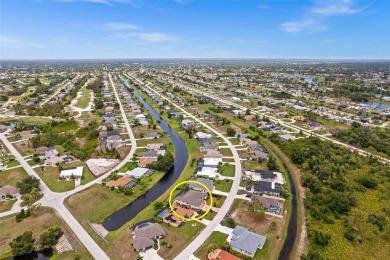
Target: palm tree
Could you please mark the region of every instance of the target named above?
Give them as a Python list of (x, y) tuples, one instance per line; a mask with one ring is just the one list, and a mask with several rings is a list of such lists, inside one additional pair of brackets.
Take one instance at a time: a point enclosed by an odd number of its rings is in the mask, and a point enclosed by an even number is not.
[(226, 241), (225, 241), (222, 246), (225, 251), (229, 252), (230, 248), (230, 243)]
[(216, 245), (214, 244), (209, 244), (208, 247), (208, 252), (212, 252), (216, 249)]

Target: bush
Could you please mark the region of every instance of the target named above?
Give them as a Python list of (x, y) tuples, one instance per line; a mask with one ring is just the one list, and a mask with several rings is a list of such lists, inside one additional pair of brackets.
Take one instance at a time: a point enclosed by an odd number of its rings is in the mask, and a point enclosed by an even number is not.
[(35, 239), (33, 239), (32, 235), (33, 235), (32, 231), (26, 231), (21, 235), (12, 240), (9, 244), (11, 248), (13, 256), (21, 256), (30, 254), (34, 251), (34, 247)]
[(51, 228), (46, 232), (42, 233), (39, 240), (39, 245), (41, 249), (50, 249), (54, 247), (58, 242), (59, 238), (63, 235), (63, 232), (61, 228), (59, 227), (55, 227), (57, 228)]

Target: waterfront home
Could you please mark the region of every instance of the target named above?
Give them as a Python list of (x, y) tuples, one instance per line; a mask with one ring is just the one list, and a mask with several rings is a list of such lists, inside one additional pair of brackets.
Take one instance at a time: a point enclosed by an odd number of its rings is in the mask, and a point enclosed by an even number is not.
[(208, 197), (207, 193), (205, 193), (198, 191), (192, 190), (188, 190), (184, 195), (180, 195), (175, 198), (174, 203), (176, 205), (186, 208), (197, 209), (201, 209), (205, 206), (207, 206), (206, 201), (207, 197)]
[(254, 195), (255, 196), (251, 196), (251, 202), (254, 203), (260, 203), (260, 204), (265, 211), (271, 213), (280, 215), (281, 213), (281, 205), (279, 204), (279, 200), (275, 198), (266, 197), (262, 196)]
[(276, 196), (280, 196), (281, 191), (282, 189), (281, 184), (273, 182), (263, 181), (258, 181), (253, 187), (254, 193), (267, 194)]
[[(195, 181), (199, 182), (205, 185), (210, 191), (211, 192), (213, 192), (214, 188), (213, 181), (209, 179), (203, 178), (196, 178)], [(189, 188), (197, 191), (204, 192), (204, 193), (208, 192), (202, 185), (195, 183), (192, 182), (188, 184)]]
[(139, 163), (138, 161), (138, 166), (141, 167), (147, 167), (148, 164), (153, 163), (158, 161), (157, 158), (140, 158)]
[(146, 168), (138, 167), (130, 171), (125, 172), (124, 175), (128, 177), (139, 178), (143, 177), (145, 175), (152, 175), (154, 171), (154, 170)]
[(108, 187), (112, 187), (117, 188), (120, 186), (125, 187), (132, 187), (136, 185), (136, 182), (131, 178), (124, 176), (116, 180), (111, 180), (106, 183), (107, 188)]
[(285, 182), (282, 173), (268, 170), (249, 170), (251, 171), (246, 171), (244, 172), (247, 178), (249, 178), (254, 181), (256, 182), (261, 181), (275, 182), (280, 184), (284, 184)]
[[(181, 218), (180, 218), (175, 214), (168, 208), (164, 208), (161, 212), (157, 214), (158, 218), (162, 219), (163, 222), (175, 227), (178, 227), (181, 223), (186, 222)], [(173, 205), (174, 212), (181, 216), (187, 218), (193, 218), (197, 216), (197, 214), (194, 210), (185, 208), (175, 205)]]
[(147, 223), (142, 223), (136, 226), (134, 229), (133, 233), (134, 237), (132, 241), (133, 246), (137, 252), (140, 252), (145, 251), (151, 248), (153, 248), (155, 239), (159, 239), (165, 237), (166, 233), (166, 232), (159, 223), (145, 222)]
[(231, 247), (233, 250), (245, 255), (252, 257), (254, 257), (255, 253), (256, 253), (257, 249), (262, 249), (266, 241), (266, 237), (255, 233), (248, 230), (248, 229), (241, 226), (237, 225), (235, 229), (233, 231), (233, 235), (230, 242)]

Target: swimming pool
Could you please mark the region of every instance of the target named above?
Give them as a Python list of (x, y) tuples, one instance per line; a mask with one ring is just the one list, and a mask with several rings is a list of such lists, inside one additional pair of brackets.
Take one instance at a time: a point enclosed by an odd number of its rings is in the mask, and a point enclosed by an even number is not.
[(169, 213), (170, 209), (168, 208), (165, 209), (159, 213), (158, 212), (157, 217), (161, 219), (168, 213)]
[(141, 228), (146, 227), (150, 224), (148, 223), (143, 223), (139, 225), (138, 224), (137, 228)]

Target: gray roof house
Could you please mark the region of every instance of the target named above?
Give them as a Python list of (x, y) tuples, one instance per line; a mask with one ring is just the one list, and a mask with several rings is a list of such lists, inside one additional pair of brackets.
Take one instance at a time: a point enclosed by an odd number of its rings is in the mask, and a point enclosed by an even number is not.
[(17, 196), (19, 193), (19, 189), (15, 187), (8, 185), (4, 185), (6, 186), (0, 187), (0, 201), (8, 199), (7, 198), (7, 194), (14, 196)]
[(266, 237), (252, 232), (248, 230), (248, 229), (241, 226), (237, 225), (235, 229), (233, 231), (233, 235), (230, 242), (231, 248), (236, 251), (242, 254), (252, 257), (254, 257), (255, 253), (256, 253), (257, 249), (262, 249), (266, 241)]
[[(197, 178), (195, 181), (199, 182), (203, 184), (212, 192), (213, 192), (213, 181), (209, 179), (203, 178)], [(189, 186), (191, 189), (203, 192), (207, 192), (207, 190), (202, 186), (198, 184), (194, 183), (190, 183)]]
[(202, 192), (197, 191), (193, 190), (188, 190), (184, 195), (180, 196), (180, 195), (175, 198), (174, 204), (178, 205), (185, 208), (197, 209), (201, 209), (204, 205), (206, 205), (205, 199), (207, 199), (208, 195)]
[(166, 234), (165, 230), (162, 228), (160, 224), (151, 222), (145, 222), (147, 223), (143, 223), (136, 226), (133, 232), (134, 236), (132, 243), (136, 251), (139, 252), (144, 251), (154, 246), (154, 242), (153, 239), (156, 239), (163, 238)]

